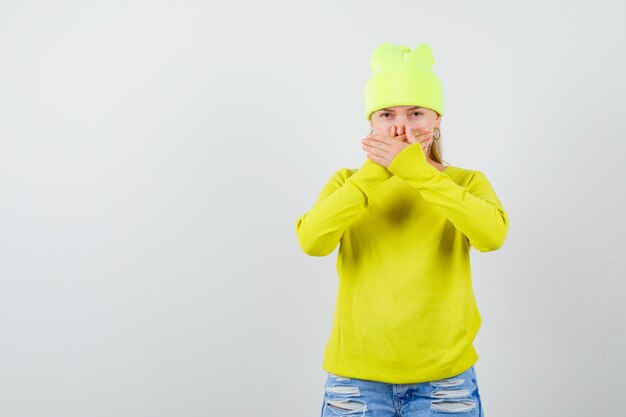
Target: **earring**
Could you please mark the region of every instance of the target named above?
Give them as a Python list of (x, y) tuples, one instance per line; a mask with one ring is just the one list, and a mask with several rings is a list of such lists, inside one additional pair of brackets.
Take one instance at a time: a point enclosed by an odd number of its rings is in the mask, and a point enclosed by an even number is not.
[(373, 127), (370, 132), (370, 134), (374, 132), (374, 131)]
[(434, 127), (433, 130), (433, 136), (434, 140), (439, 140), (441, 136), (440, 129), (438, 127)]

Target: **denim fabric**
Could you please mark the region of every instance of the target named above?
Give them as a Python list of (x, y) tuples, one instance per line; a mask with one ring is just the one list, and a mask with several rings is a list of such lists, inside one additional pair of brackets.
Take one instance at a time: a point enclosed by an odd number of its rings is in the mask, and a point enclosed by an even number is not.
[(344, 377), (328, 373), (321, 413), (322, 417), (338, 416), (361, 417), (426, 417), (435, 416), (484, 417), (475, 370), (473, 366), (462, 373), (452, 377), (436, 381), (411, 384), (395, 384)]

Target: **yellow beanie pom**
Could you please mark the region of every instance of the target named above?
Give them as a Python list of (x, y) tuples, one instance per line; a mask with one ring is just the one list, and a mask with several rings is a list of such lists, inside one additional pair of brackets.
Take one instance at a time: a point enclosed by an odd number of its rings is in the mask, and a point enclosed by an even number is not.
[(443, 98), (441, 81), (433, 72), (434, 59), (430, 46), (424, 43), (420, 44), (412, 50), (406, 46), (384, 43), (375, 48), (370, 63), (372, 74), (365, 86), (365, 116), (369, 121), (373, 112), (386, 107), (413, 105), (427, 108), (435, 111), (443, 117)]

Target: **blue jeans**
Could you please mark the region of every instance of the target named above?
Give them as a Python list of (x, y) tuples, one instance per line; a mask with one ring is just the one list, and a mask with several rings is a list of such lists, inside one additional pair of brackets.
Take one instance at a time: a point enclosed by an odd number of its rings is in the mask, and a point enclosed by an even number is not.
[(352, 378), (348, 378), (328, 373), (325, 389), (324, 399), (321, 413), (322, 417), (338, 416), (361, 417), (430, 417), (435, 416), (484, 417), (475, 370), (473, 366), (462, 373), (449, 378), (435, 381), (410, 384), (395, 384)]

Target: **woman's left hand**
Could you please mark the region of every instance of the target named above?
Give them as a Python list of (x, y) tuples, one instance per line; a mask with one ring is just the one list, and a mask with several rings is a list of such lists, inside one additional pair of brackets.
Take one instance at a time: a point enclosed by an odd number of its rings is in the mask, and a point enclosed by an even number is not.
[(377, 163), (387, 168), (398, 153), (407, 147), (415, 143), (420, 142), (425, 158), (428, 147), (432, 141), (432, 132), (429, 130), (424, 131), (416, 137), (410, 129), (406, 129), (406, 134), (393, 137), (372, 133), (362, 140), (364, 150), (368, 152), (367, 157)]

